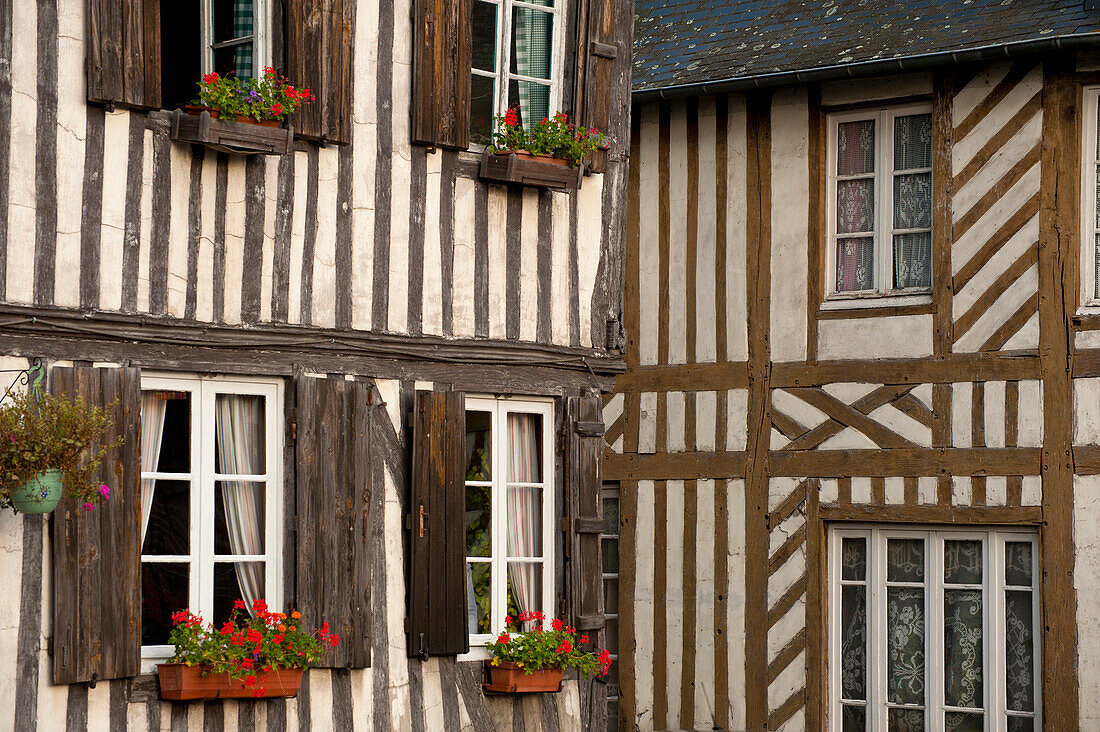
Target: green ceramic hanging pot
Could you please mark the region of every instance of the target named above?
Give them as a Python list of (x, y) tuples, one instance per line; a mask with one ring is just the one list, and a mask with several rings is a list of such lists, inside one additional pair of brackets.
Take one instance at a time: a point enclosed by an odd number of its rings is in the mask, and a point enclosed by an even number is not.
[(13, 506), (18, 512), (26, 514), (34, 514), (49, 513), (55, 509), (62, 495), (62, 473), (58, 470), (50, 470), (38, 474), (27, 481), (11, 494), (11, 499)]

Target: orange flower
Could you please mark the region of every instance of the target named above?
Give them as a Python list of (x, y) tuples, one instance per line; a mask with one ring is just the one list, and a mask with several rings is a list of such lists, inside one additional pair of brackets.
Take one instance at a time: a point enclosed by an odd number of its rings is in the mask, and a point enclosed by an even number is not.
[(277, 630), (281, 633), (285, 632), (286, 630), (286, 626), (282, 624), (277, 625)]
[(291, 613), (291, 617), (295, 619), (297, 619), (301, 617), (301, 613), (295, 610)]

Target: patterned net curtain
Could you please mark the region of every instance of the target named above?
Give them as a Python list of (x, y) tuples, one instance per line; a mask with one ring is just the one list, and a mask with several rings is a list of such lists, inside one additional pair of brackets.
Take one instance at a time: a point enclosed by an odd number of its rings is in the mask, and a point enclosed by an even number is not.
[(862, 120), (838, 125), (837, 202), (836, 290), (841, 293), (874, 289), (875, 149), (875, 124), (873, 120)]
[[(1095, 165), (1096, 187), (1095, 191), (1096, 201), (1096, 211), (1095, 211), (1097, 231), (1095, 235), (1094, 278), (1094, 297), (1100, 298), (1100, 164)], [(1097, 134), (1097, 148), (1095, 152), (1095, 160), (1100, 161), (1100, 134)], [(1097, 130), (1100, 131), (1100, 104), (1098, 104), (1097, 119)]]
[(894, 118), (893, 226), (895, 230), (925, 230), (895, 233), (893, 237), (894, 288), (930, 287), (931, 259), (932, 175), (931, 171), (932, 131), (931, 113)]
[[(513, 73), (539, 79), (550, 80), (553, 37), (553, 17), (551, 13), (525, 7), (515, 7), (513, 11)], [(527, 128), (550, 116), (550, 88), (547, 84), (515, 79), (509, 97), (518, 96), (521, 123)], [(553, 0), (534, 0), (533, 4), (548, 7), (553, 7)], [(510, 106), (516, 100), (509, 98)]]

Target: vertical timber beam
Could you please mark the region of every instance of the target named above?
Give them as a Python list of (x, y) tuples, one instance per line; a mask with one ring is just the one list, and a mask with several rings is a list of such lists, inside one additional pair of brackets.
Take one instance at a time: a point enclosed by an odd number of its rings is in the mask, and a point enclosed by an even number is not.
[[(936, 71), (933, 81), (933, 254), (932, 271), (934, 299), (934, 333), (933, 348), (934, 356), (941, 359), (952, 351), (953, 339), (952, 300), (953, 293), (951, 251), (954, 241), (952, 207), (952, 167), (954, 79), (950, 72)], [(948, 383), (933, 384), (933, 414), (932, 431), (933, 447), (951, 447), (951, 408), (952, 385)], [(951, 505), (951, 476), (940, 476), (938, 483), (937, 502), (942, 505)]]
[(1042, 454), (1041, 610), (1043, 633), (1042, 693), (1044, 730), (1079, 729), (1078, 671), (1076, 629), (1076, 600), (1073, 579), (1075, 553), (1073, 535), (1074, 505), (1071, 445), (1071, 317), (1075, 307), (1074, 262), (1078, 248), (1080, 137), (1078, 133), (1078, 92), (1072, 76), (1073, 55), (1047, 61), (1044, 68), (1043, 125), (1041, 168), (1039, 260), (1040, 365), (1044, 398), (1044, 444)]
[(770, 348), (769, 344), (770, 294), (771, 150), (770, 142), (771, 92), (760, 92), (747, 97), (747, 150), (746, 193), (747, 197), (746, 236), (749, 397), (748, 460), (746, 473), (745, 546), (746, 595), (745, 599), (746, 727), (750, 729), (766, 729), (768, 717), (767, 698), (767, 638), (762, 629), (767, 627), (767, 592), (768, 540), (765, 517), (768, 507), (768, 481)]

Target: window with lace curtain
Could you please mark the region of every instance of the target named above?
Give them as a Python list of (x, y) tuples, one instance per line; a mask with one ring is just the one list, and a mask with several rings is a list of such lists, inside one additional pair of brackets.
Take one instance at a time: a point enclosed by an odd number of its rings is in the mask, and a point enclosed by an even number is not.
[(1100, 308), (1100, 235), (1100, 137), (1097, 133), (1100, 126), (1100, 87), (1085, 87), (1083, 95), (1083, 123), (1082, 205), (1081, 210), (1083, 219), (1081, 229), (1083, 240), (1082, 252), (1081, 305), (1095, 309)]
[(826, 295), (834, 299), (874, 296), (930, 293), (932, 254), (932, 115), (929, 103), (832, 114), (828, 116), (828, 215), (828, 250), (826, 280)]
[(982, 732), (986, 730), (1037, 732), (1041, 729), (1039, 689), (1039, 618), (1037, 537), (1034, 533), (1001, 529), (941, 529), (926, 531), (874, 527), (833, 529), (829, 543), (830, 609), (830, 728), (837, 731), (948, 732)]
[(219, 626), (229, 615), (235, 600), (265, 599), (275, 608), (281, 607), (280, 539), (282, 482), (281, 391), (280, 382), (207, 378), (143, 376), (141, 422), (141, 506), (142, 656), (147, 659), (162, 659), (173, 653), (168, 641), (172, 612), (188, 608)]
[(553, 402), (466, 396), (466, 555), (467, 621), (471, 647), (484, 644), (505, 627), (505, 616), (517, 617), (520, 613), (540, 611), (548, 618), (555, 616), (554, 535), (554, 491)]

